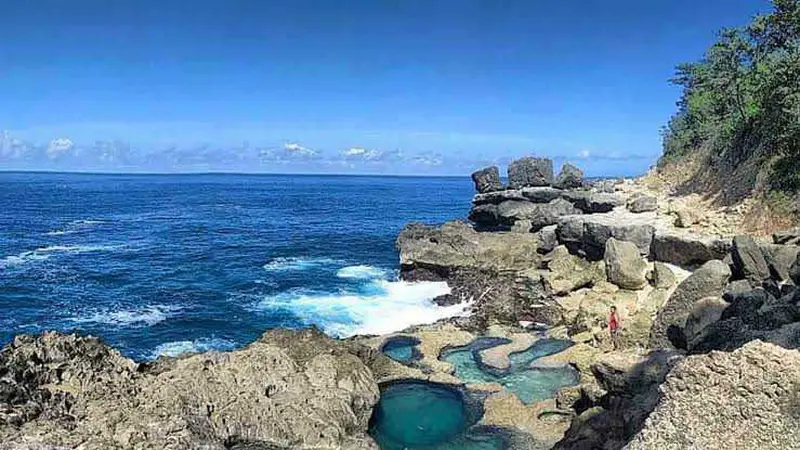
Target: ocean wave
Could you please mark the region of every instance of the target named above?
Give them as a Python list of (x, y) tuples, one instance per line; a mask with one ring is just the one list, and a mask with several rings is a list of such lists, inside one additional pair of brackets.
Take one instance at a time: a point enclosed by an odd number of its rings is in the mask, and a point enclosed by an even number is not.
[(156, 305), (135, 309), (115, 311), (105, 310), (97, 311), (87, 316), (75, 317), (69, 320), (78, 323), (91, 323), (129, 327), (141, 327), (152, 326), (165, 320), (180, 308), (172, 306)]
[(404, 329), (412, 325), (432, 323), (444, 318), (465, 315), (470, 305), (465, 303), (443, 307), (431, 302), (433, 298), (450, 293), (450, 289), (445, 282), (425, 282), (413, 283), (402, 281), (388, 281), (382, 280), (370, 283), (374, 293), (370, 295), (312, 293), (300, 291), (290, 291), (262, 299), (254, 304), (255, 309), (263, 311), (273, 311), (277, 309), (288, 309), (308, 323), (319, 326), (328, 334), (339, 337), (347, 337), (358, 334), (386, 334)]
[(17, 255), (9, 255), (0, 260), (0, 268), (8, 268), (25, 264), (29, 262), (45, 260), (56, 254), (74, 254), (91, 252), (110, 251), (120, 248), (120, 246), (98, 245), (55, 245), (51, 246), (41, 247), (34, 250), (23, 252)]
[(336, 274), (339, 278), (362, 280), (383, 279), (387, 278), (389, 273), (387, 270), (367, 265), (356, 265), (354, 266), (349, 266), (339, 269)]
[(319, 257), (278, 257), (263, 265), (263, 269), (270, 272), (299, 271), (334, 265), (341, 264), (341, 261), (329, 258)]
[(153, 360), (161, 356), (175, 357), (187, 353), (198, 353), (212, 350), (225, 351), (231, 350), (235, 347), (235, 343), (227, 339), (215, 338), (199, 338), (201, 339), (168, 342), (157, 346), (150, 355)]
[(100, 224), (109, 223), (105, 220), (85, 219), (75, 220), (68, 223), (63, 229), (53, 230), (46, 233), (44, 235), (53, 236), (57, 236), (74, 234), (88, 231), (96, 225)]

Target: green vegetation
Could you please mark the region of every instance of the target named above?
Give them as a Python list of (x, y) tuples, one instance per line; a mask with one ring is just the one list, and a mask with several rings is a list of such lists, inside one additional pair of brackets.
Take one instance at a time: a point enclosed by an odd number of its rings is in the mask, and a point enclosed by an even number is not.
[(708, 49), (701, 61), (679, 65), (672, 82), (683, 87), (678, 111), (663, 130), (664, 153), (660, 164), (678, 161), (694, 152), (703, 151), (709, 156), (711, 166), (725, 165), (735, 168), (749, 161), (756, 161), (759, 167), (771, 163), (767, 179), (772, 189), (794, 193), (800, 191), (800, 0), (773, 0), (773, 12), (757, 16), (745, 27), (720, 31), (718, 41)]

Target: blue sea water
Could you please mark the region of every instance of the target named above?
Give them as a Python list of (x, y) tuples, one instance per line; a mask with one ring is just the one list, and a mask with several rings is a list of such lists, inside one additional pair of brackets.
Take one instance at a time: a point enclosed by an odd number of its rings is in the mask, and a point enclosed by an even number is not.
[(459, 313), (459, 306), (443, 308), (433, 305), (429, 299), (448, 291), (443, 283), (410, 284), (396, 280), (397, 256), (393, 240), (405, 224), (411, 221), (434, 223), (465, 217), (473, 189), (468, 178), (413, 178), (358, 176), (241, 175), (131, 175), (0, 173), (0, 345), (10, 341), (15, 334), (51, 330), (75, 330), (100, 336), (124, 354), (140, 360), (189, 351), (235, 348), (251, 342), (268, 328), (318, 325), (331, 335), (344, 336), (360, 333), (383, 333)]

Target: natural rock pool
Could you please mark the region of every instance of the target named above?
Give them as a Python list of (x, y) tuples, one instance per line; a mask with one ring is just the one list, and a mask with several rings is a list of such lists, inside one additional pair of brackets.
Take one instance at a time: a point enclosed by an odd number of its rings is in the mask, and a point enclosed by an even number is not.
[(509, 354), (511, 364), (507, 371), (499, 371), (481, 364), (479, 351), (509, 342), (507, 339), (495, 338), (480, 338), (466, 346), (449, 349), (442, 353), (441, 359), (454, 365), (455, 370), (454, 375), (466, 383), (498, 383), (514, 393), (526, 404), (554, 397), (558, 390), (563, 387), (577, 384), (579, 380), (579, 373), (570, 366), (547, 368), (530, 368), (532, 362), (539, 358), (559, 352), (572, 345), (569, 341), (546, 339), (538, 341), (524, 351)]
[(381, 398), (374, 410), (369, 432), (383, 450), (499, 450), (505, 448), (505, 436), (492, 430), (474, 426), (482, 415), (482, 409), (479, 402), (457, 388), (441, 384), (417, 381), (400, 381), (382, 388)]
[(380, 349), (383, 353), (396, 361), (406, 364), (408, 364), (421, 358), (421, 354), (416, 347), (421, 342), (417, 339), (409, 336), (397, 336), (389, 339), (387, 341)]

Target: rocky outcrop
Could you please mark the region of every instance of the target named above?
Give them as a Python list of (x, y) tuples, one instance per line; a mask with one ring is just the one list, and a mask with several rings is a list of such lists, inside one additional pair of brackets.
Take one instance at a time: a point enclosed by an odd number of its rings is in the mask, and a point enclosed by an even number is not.
[(508, 178), (509, 186), (514, 189), (518, 189), (530, 186), (550, 186), (553, 182), (553, 165), (552, 160), (545, 158), (526, 157), (511, 162), (508, 167)]
[(553, 184), (554, 187), (562, 189), (576, 189), (582, 187), (584, 174), (582, 170), (575, 166), (569, 163), (565, 163), (562, 167), (560, 172)]
[(619, 241), (612, 237), (606, 241), (604, 258), (608, 280), (612, 283), (624, 289), (636, 290), (644, 288), (648, 283), (646, 276), (648, 271), (649, 265), (641, 256), (638, 249), (635, 244), (623, 241)]
[(740, 235), (733, 238), (733, 244), (731, 254), (733, 261), (736, 276), (747, 279), (751, 284), (758, 285), (763, 281), (770, 278), (770, 271), (763, 254), (761, 250), (752, 237), (744, 235)]
[(273, 330), (243, 349), (226, 353), (212, 352), (142, 364), (127, 360), (95, 338), (49, 333), (39, 336), (20, 335), (0, 352), (0, 441), (7, 445), (28, 442), (90, 450), (137, 449), (190, 449), (273, 448), (378, 449), (366, 432), (373, 405), (377, 402), (379, 391), (370, 371), (346, 346), (313, 329), (299, 331)]
[(527, 221), (531, 222), (531, 231), (537, 231), (543, 227), (556, 224), (559, 217), (582, 213), (569, 202), (560, 197), (545, 204), (536, 204), (526, 201), (508, 200), (496, 206), (497, 215), (493, 222), (488, 222), (493, 218), (478, 218), (475, 212), (484, 210), (486, 205), (477, 206), (470, 218), (477, 223), (492, 225), (497, 224), (510, 226), (520, 221)]
[(585, 255), (588, 259), (602, 259), (604, 254), (606, 241), (610, 238), (634, 243), (643, 257), (649, 255), (655, 228), (642, 214), (633, 214), (626, 211), (616, 212), (605, 214), (589, 214), (581, 216), (566, 216), (559, 219), (556, 231), (560, 243), (566, 245), (572, 252)]
[(626, 206), (629, 211), (635, 213), (640, 213), (645, 212), (656, 211), (658, 207), (657, 200), (655, 197), (648, 195), (641, 194), (633, 197), (628, 201)]
[(764, 244), (760, 244), (759, 246), (769, 269), (771, 278), (779, 282), (791, 281), (791, 275), (790, 273), (792, 266), (800, 254), (800, 246), (790, 245)]
[(605, 280), (606, 276), (603, 262), (591, 262), (570, 254), (565, 246), (558, 246), (546, 258), (548, 270), (542, 276), (545, 285), (552, 294), (563, 295), (583, 287), (590, 286)]
[(688, 357), (676, 365), (661, 388), (662, 394), (657, 406), (647, 419), (643, 428), (633, 438), (626, 448), (630, 450), (659, 450), (669, 448), (782, 450), (793, 447), (800, 439), (800, 416), (798, 409), (798, 394), (800, 390), (800, 352), (786, 350), (770, 344), (756, 341), (730, 353), (713, 352), (709, 354)]
[(702, 266), (679, 285), (658, 314), (651, 329), (649, 347), (654, 348), (685, 348), (686, 343), (672, 342), (681, 339), (683, 326), (695, 303), (700, 300), (707, 297), (721, 296), (724, 287), (731, 275), (729, 267), (720, 260), (712, 260)]
[(492, 166), (476, 171), (471, 175), (476, 191), (480, 193), (486, 193), (503, 190), (503, 187), (500, 178), (498, 167)]
[(728, 254), (731, 245), (730, 240), (712, 236), (689, 233), (667, 228), (659, 228), (655, 232), (652, 242), (651, 255), (654, 260), (665, 262), (681, 266), (698, 266), (715, 259), (721, 260)]
[(773, 234), (773, 241), (775, 244), (786, 245), (800, 245), (800, 227), (797, 227), (786, 230), (779, 231)]

